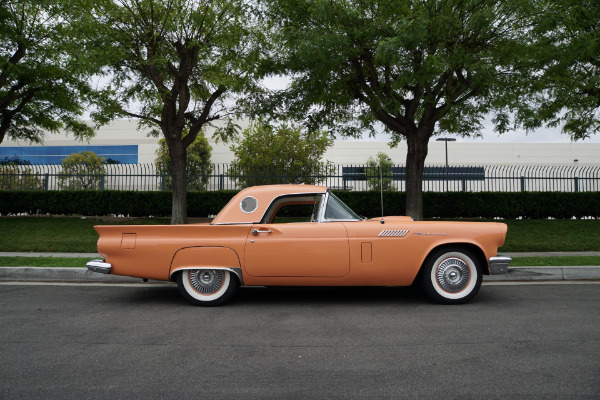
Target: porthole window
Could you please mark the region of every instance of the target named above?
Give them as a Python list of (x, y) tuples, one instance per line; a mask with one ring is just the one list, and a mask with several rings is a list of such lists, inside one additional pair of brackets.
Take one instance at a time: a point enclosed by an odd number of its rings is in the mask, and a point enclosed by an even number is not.
[(257, 208), (258, 207), (258, 203), (257, 199), (251, 196), (250, 196), (243, 198), (240, 204), (240, 207), (242, 211), (246, 213), (250, 213), (254, 212)]

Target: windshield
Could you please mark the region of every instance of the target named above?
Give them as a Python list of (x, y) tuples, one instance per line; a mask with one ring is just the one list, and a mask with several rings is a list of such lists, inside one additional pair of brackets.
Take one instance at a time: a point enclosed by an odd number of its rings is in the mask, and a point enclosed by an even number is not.
[(325, 212), (325, 220), (360, 220), (361, 218), (356, 214), (338, 198), (334, 194), (329, 191), (329, 196)]

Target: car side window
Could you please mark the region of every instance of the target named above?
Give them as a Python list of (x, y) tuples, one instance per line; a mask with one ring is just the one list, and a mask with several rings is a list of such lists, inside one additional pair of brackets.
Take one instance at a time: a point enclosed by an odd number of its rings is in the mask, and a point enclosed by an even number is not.
[(321, 194), (317, 195), (307, 195), (285, 196), (274, 201), (264, 215), (260, 223), (268, 223), (272, 224), (285, 223), (290, 223), (313, 222), (317, 220), (320, 202), (323, 196)]
[(308, 222), (311, 222), (313, 208), (313, 204), (284, 204), (275, 214), (271, 223), (277, 224), (278, 223)]

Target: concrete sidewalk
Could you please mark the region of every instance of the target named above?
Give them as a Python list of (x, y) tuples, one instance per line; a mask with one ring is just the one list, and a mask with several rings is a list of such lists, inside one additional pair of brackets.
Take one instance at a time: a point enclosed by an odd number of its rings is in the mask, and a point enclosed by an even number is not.
[[(0, 267), (0, 281), (25, 281), (48, 282), (93, 282), (116, 283), (131, 283), (142, 282), (143, 279), (102, 274), (89, 271), (85, 268), (67, 268), (19, 267)], [(496, 282), (501, 281), (561, 281), (584, 280), (600, 280), (600, 266), (565, 266), (563, 267), (511, 267), (505, 275), (484, 276), (484, 281)]]
[[(102, 274), (89, 271), (85, 267), (79, 268), (51, 268), (22, 266), (24, 267), (0, 267), (0, 281), (76, 282), (134, 283), (143, 281), (141, 279)], [(579, 280), (600, 280), (600, 266), (557, 266), (553, 267), (510, 267), (506, 275), (484, 276), (484, 281), (556, 281)], [(0, 252), (0, 257), (6, 256), (17, 257), (66, 257), (101, 258), (97, 253), (35, 253), (31, 252), (17, 253)], [(543, 257), (566, 256), (600, 256), (600, 252), (530, 252), (526, 253), (502, 253), (511, 257)]]
[[(54, 257), (77, 258), (102, 258), (98, 253), (65, 253), (43, 252), (0, 252), (0, 257)], [(507, 252), (501, 252), (502, 255), (508, 256), (513, 258), (518, 257), (548, 257), (571, 256), (600, 256), (600, 251), (593, 251), (591, 252)]]
[(97, 253), (65, 253), (43, 252), (0, 252), (0, 257), (49, 257), (72, 258), (103, 258)]

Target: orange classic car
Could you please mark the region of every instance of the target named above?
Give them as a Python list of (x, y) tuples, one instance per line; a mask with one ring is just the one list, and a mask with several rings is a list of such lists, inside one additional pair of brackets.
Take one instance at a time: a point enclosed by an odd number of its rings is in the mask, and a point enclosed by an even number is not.
[(427, 295), (436, 302), (447, 304), (465, 303), (477, 294), (484, 274), (506, 273), (511, 258), (497, 255), (497, 249), (504, 244), (507, 226), (501, 223), (467, 222), (434, 222), (414, 221), (409, 217), (386, 217), (367, 219), (358, 216), (326, 187), (306, 185), (269, 185), (248, 188), (235, 195), (210, 224), (123, 226), (95, 226), (99, 236), (98, 251), (105, 259), (87, 262), (88, 270), (102, 273), (176, 282), (183, 297), (195, 305), (212, 306), (222, 304), (231, 298), (240, 286), (407, 286), (418, 280)]

